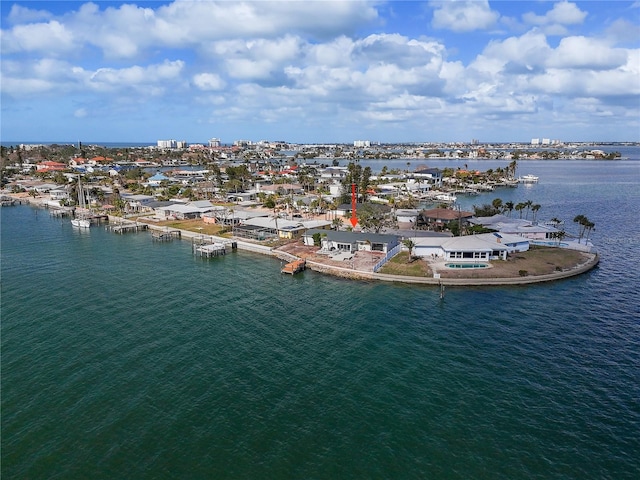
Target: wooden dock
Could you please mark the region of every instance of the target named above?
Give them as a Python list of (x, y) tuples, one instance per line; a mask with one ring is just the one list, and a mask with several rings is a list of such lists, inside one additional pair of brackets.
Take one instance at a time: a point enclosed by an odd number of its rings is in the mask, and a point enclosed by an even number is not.
[(152, 241), (160, 241), (162, 242), (167, 241), (171, 241), (175, 238), (181, 239), (181, 230), (167, 230), (165, 231), (156, 231), (152, 232)]
[(228, 246), (231, 249), (231, 244), (219, 243), (214, 243), (200, 244), (194, 243), (192, 247), (194, 255), (199, 255), (200, 257), (209, 258), (221, 256), (226, 255)]
[(287, 273), (293, 275), (302, 271), (306, 269), (306, 260), (303, 259), (299, 259), (286, 264), (281, 270), (281, 273)]
[(130, 221), (123, 222), (113, 225), (109, 225), (109, 229), (114, 233), (123, 234), (125, 233), (136, 232), (149, 229), (147, 224)]
[(56, 209), (54, 208), (50, 208), (49, 211), (50, 211), (50, 215), (54, 217), (62, 217), (73, 216), (73, 212), (72, 209), (66, 208), (60, 208)]

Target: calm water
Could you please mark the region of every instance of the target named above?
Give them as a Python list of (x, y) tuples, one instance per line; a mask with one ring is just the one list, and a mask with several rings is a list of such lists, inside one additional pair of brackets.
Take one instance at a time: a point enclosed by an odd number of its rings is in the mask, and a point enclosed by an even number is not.
[(118, 236), (96, 227), (85, 233), (30, 206), (1, 209), (2, 310), (2, 478), (217, 478), (243, 479), (479, 478), (502, 479), (531, 478), (637, 478), (640, 471), (640, 255), (640, 162), (530, 162), (520, 172), (540, 175), (540, 184), (468, 199), (471, 204), (490, 202), (493, 197), (541, 203), (540, 217), (565, 219), (570, 230), (573, 216), (583, 213), (597, 224), (593, 239), (602, 254), (601, 266), (584, 276), (544, 285), (510, 288), (449, 288), (443, 302), (434, 288), (346, 281), (308, 271), (294, 277), (279, 274), (280, 261), (243, 252), (208, 261), (191, 257), (189, 242), (153, 243), (147, 233)]

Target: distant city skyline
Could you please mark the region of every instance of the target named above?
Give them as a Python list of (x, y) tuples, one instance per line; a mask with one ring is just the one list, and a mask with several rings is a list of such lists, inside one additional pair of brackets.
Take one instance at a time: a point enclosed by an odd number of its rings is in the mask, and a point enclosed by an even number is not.
[(280, 1), (219, 2), (201, 1), (135, 2), (1, 2), (0, 140), (34, 142), (63, 139), (97, 142), (156, 142), (162, 138), (201, 144), (216, 138), (225, 145), (239, 139), (285, 141), (293, 143), (414, 142), (527, 142), (542, 140), (623, 142), (640, 140), (640, 1), (423, 1), (396, 2)]

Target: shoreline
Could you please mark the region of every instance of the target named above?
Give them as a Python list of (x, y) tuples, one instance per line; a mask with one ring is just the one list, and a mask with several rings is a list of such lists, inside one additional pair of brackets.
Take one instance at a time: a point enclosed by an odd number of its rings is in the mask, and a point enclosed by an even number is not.
[[(386, 274), (352, 268), (335, 266), (301, 257), (279, 249), (283, 247), (270, 247), (252, 243), (241, 239), (220, 237), (213, 235), (204, 235), (193, 231), (173, 228), (181, 232), (181, 239), (207, 238), (213, 242), (234, 243), (239, 250), (275, 257), (284, 261), (304, 259), (308, 268), (313, 271), (342, 278), (369, 281), (377, 281), (421, 285), (446, 286), (466, 286), (470, 287), (487, 286), (509, 286), (526, 285), (556, 281), (580, 275), (593, 269), (599, 264), (600, 258), (597, 253), (586, 254), (589, 258), (584, 262), (578, 264), (567, 270), (550, 273), (550, 274), (495, 278), (442, 278), (409, 276)], [(111, 215), (107, 215), (110, 224), (125, 223), (144, 223), (149, 230), (164, 231), (166, 227), (157, 225), (147, 219), (130, 220)], [(27, 204), (41, 208), (46, 208), (40, 198), (22, 197), (8, 195)]]

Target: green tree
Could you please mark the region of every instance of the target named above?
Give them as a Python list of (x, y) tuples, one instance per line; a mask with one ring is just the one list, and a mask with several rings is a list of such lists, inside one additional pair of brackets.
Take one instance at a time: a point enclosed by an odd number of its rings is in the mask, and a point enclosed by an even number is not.
[(578, 215), (574, 217), (573, 222), (578, 224), (579, 228), (578, 244), (579, 243), (580, 243), (582, 237), (583, 237), (585, 229), (585, 225), (588, 221), (587, 217), (581, 214)]
[(511, 201), (506, 201), (504, 205), (504, 210), (509, 212), (509, 217), (511, 217), (512, 212), (514, 208), (514, 203)]
[(533, 222), (536, 222), (537, 220), (537, 212), (540, 210), (541, 206), (540, 204), (534, 204), (531, 206), (531, 210), (533, 214)]
[(408, 248), (409, 252), (408, 262), (411, 262), (413, 258), (413, 250), (416, 244), (415, 243), (411, 238), (406, 238), (408, 239), (404, 239), (402, 243)]
[(392, 227), (394, 223), (390, 216), (390, 212), (386, 210), (383, 206), (369, 203), (360, 205), (356, 213), (357, 219), (363, 230), (367, 231), (371, 231), (378, 234), (382, 229)]
[(534, 203), (530, 200), (526, 200), (528, 201), (524, 202), (524, 206), (527, 210), (526, 214), (525, 219), (528, 219), (528, 215), (531, 208), (533, 204)]

